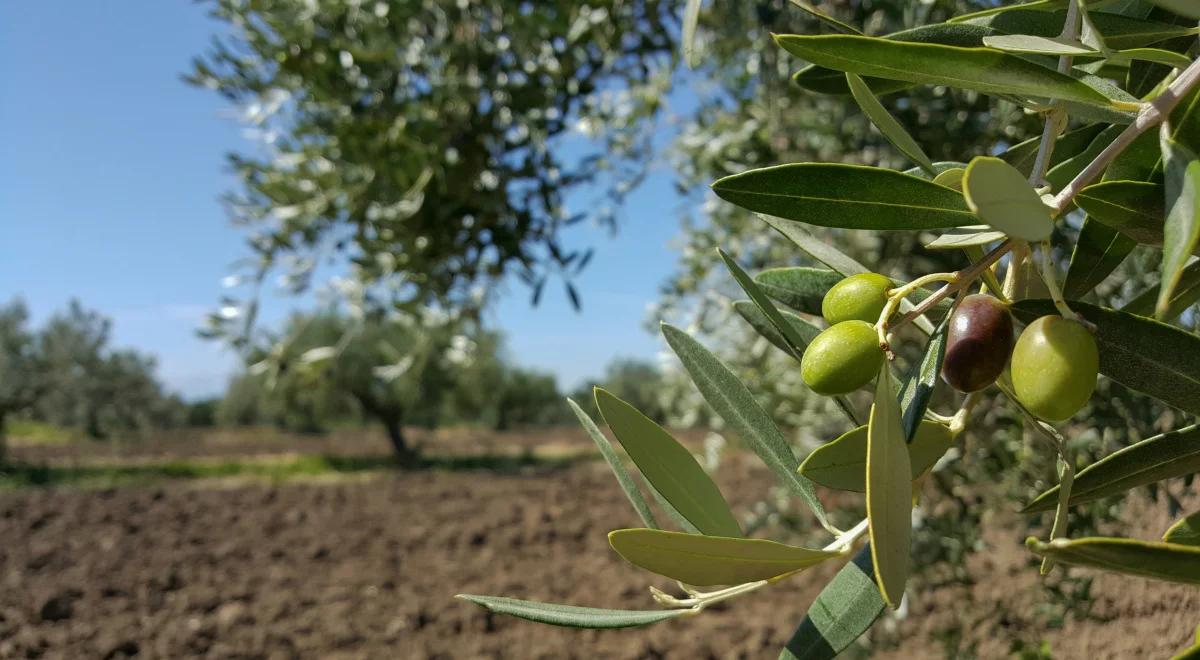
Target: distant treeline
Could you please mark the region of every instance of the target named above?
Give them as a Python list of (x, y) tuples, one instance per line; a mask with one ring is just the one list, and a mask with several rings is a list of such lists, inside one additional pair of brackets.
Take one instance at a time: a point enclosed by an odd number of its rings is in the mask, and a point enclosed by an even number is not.
[(652, 363), (629, 359), (615, 359), (599, 382), (590, 382), (569, 393), (562, 391), (553, 374), (518, 366), (505, 349), (502, 335), (475, 322), (381, 317), (357, 318), (334, 309), (292, 316), (276, 334), (263, 336), (247, 353), (247, 368), (231, 380), (223, 396), (189, 403), (166, 391), (155, 377), (156, 362), (151, 355), (110, 346), (111, 321), (73, 301), (39, 328), (30, 327), (27, 306), (20, 299), (0, 307), (0, 440), (5, 422), (17, 416), (51, 424), (87, 437), (129, 439), (154, 430), (183, 427), (271, 425), (294, 432), (318, 433), (349, 425), (382, 424), (400, 455), (408, 452), (403, 426), (475, 425), (498, 430), (576, 422), (563, 398), (570, 396), (594, 414), (591, 388), (599, 383), (661, 422), (665, 417), (663, 376)]

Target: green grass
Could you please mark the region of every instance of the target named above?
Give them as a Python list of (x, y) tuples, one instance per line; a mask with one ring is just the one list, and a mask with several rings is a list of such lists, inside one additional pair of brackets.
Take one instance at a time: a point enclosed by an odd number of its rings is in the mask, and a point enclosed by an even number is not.
[(50, 445), (58, 445), (67, 444), (73, 441), (74, 437), (70, 430), (50, 424), (26, 419), (11, 419), (6, 422), (5, 433), (11, 446)]
[(391, 456), (345, 456), (323, 455), (286, 456), (272, 459), (174, 460), (150, 463), (59, 466), (16, 463), (0, 466), (0, 489), (53, 487), (101, 488), (203, 479), (243, 479), (275, 482), (318, 477), (399, 470), (485, 471), (500, 474), (511, 474), (529, 468), (560, 469), (588, 457), (581, 455), (542, 457), (526, 453), (518, 455), (433, 456), (420, 459), (416, 465), (400, 466)]

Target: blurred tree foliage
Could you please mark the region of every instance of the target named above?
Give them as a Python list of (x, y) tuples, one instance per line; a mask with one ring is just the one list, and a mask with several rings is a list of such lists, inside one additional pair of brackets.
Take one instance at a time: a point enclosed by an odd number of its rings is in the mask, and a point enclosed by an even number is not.
[(156, 365), (153, 358), (133, 350), (112, 348), (110, 344), (111, 322), (97, 313), (86, 309), (73, 300), (66, 310), (51, 317), (41, 330), (28, 327), (28, 310), (19, 299), (0, 308), (0, 444), (5, 418), (17, 414), (83, 433), (92, 438), (108, 438), (160, 428), (175, 427), (185, 423), (186, 405), (176, 396), (166, 393), (154, 376)]
[[(663, 0), (599, 0), (586, 4), (531, 2), (527, 0), (401, 1), (213, 0), (212, 15), (227, 24), (230, 32), (194, 63), (187, 81), (216, 91), (242, 108), (246, 120), (259, 129), (263, 150), (229, 157), (242, 185), (227, 200), (235, 221), (246, 227), (254, 256), (250, 269), (257, 282), (271, 269), (282, 268), (286, 288), (303, 290), (324, 256), (350, 262), (356, 281), (370, 288), (374, 302), (412, 312), (432, 303), (449, 310), (473, 310), (485, 302), (491, 283), (513, 272), (540, 293), (549, 276), (562, 277), (574, 302), (578, 299), (569, 279), (585, 265), (589, 255), (563, 249), (559, 229), (585, 219), (611, 224), (611, 212), (570, 213), (564, 198), (582, 185), (603, 184), (615, 201), (639, 178), (653, 136), (645, 119), (655, 113), (668, 80), (675, 33), (674, 3)], [(253, 317), (252, 303), (229, 299), (209, 331), (236, 339), (245, 327), (238, 315)], [(567, 141), (573, 126), (598, 139)]]
[(628, 402), (648, 417), (659, 423), (665, 423), (669, 416), (668, 401), (664, 396), (664, 378), (661, 370), (651, 362), (634, 358), (616, 358), (607, 366), (602, 379), (589, 381), (572, 392), (570, 396), (594, 418), (603, 419), (595, 403), (593, 388), (598, 386), (602, 387), (624, 401)]

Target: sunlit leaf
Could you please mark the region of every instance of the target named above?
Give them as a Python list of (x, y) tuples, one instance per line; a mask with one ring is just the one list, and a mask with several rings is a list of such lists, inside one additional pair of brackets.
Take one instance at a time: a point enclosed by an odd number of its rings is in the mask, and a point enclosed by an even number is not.
[(495, 613), (509, 615), (540, 623), (577, 628), (609, 629), (642, 626), (688, 614), (688, 610), (620, 610), (562, 605), (500, 597), (459, 594), (457, 598), (477, 604)]
[(936, 173), (932, 162), (919, 145), (897, 120), (887, 110), (878, 100), (863, 80), (853, 73), (847, 73), (846, 78), (853, 97), (860, 107), (884, 137), (905, 155), (931, 174)]
[(664, 323), (662, 331), (667, 343), (677, 355), (704, 398), (732, 430), (737, 433), (743, 443), (755, 452), (791, 492), (801, 497), (821, 522), (827, 524), (825, 512), (810, 482), (796, 472), (799, 462), (780, 431), (743, 383), (719, 360), (701, 345), (681, 330)]
[(808, 342), (783, 316), (767, 296), (747, 273), (731, 258), (722, 250), (718, 247), (718, 254), (739, 285), (775, 328), (785, 339), (791, 348), (789, 350), (798, 360)]
[(977, 223), (975, 218), (958, 192), (923, 179), (880, 168), (828, 163), (797, 163), (748, 171), (720, 179), (711, 186), (719, 197), (747, 209), (777, 217), (821, 226), (857, 229), (890, 230), (936, 229)]
[(885, 601), (894, 608), (899, 606), (904, 593), (909, 570), (911, 526), (912, 476), (908, 449), (903, 435), (899, 406), (892, 392), (890, 370), (886, 362), (879, 375), (868, 424), (866, 462), (866, 495), (869, 530), (877, 583)]
[[(1095, 334), (1100, 356), (1100, 372), (1125, 386), (1148, 395), (1186, 412), (1200, 415), (1200, 337), (1144, 317), (1074, 301), (1069, 306), (1098, 327)], [(1051, 301), (1043, 299), (1019, 301), (1012, 306), (1013, 313), (1025, 324), (1041, 316), (1058, 313)]]
[(832, 660), (871, 627), (886, 607), (875, 581), (871, 547), (868, 542), (825, 586), (809, 608), (804, 619), (796, 629), (779, 656), (780, 660)]
[(839, 553), (791, 546), (768, 540), (694, 535), (649, 529), (623, 529), (609, 532), (610, 546), (627, 561), (645, 570), (695, 586), (730, 585), (769, 579), (807, 568), (839, 555)]
[(1096, 568), (1108, 571), (1166, 581), (1200, 585), (1200, 547), (1118, 538), (1094, 537), (1073, 540), (1057, 539), (1046, 543), (1033, 538), (1027, 540), (1027, 546), (1035, 553), (1066, 564)]
[[(1083, 503), (1122, 493), (1132, 489), (1167, 479), (1188, 475), (1200, 471), (1200, 426), (1194, 425), (1149, 438), (1119, 450), (1088, 466), (1076, 475), (1069, 500), (1071, 505)], [(1038, 495), (1023, 511), (1031, 513), (1053, 509), (1057, 502), (1059, 487), (1056, 486)]]
[(1000, 241), (1006, 238), (1004, 232), (995, 230), (985, 225), (971, 225), (948, 230), (924, 246), (928, 249), (940, 250), (945, 249), (960, 249), (971, 246), (978, 246)]
[[(1183, 26), (1099, 11), (1091, 11), (1090, 17), (1097, 30), (1103, 34), (1108, 47), (1116, 49), (1137, 48), (1172, 38), (1197, 34), (1195, 27)], [(1052, 37), (1060, 34), (1066, 18), (1066, 10), (1048, 11), (1029, 10), (1027, 5), (1015, 5), (1004, 8), (1012, 11), (997, 12), (987, 15), (961, 16), (954, 19), (954, 24), (985, 26), (996, 31), (1009, 34), (1026, 34)]]
[(702, 0), (687, 0), (683, 16), (681, 40), (683, 56), (685, 62), (690, 69), (696, 65), (695, 56), (696, 52), (695, 45), (695, 36)]
[(567, 402), (578, 419), (601, 453), (604, 459), (614, 474), (620, 486), (641, 520), (646, 527), (658, 529), (658, 525), (648, 504), (611, 444), (596, 425), (589, 415), (572, 399), (568, 398)]
[[(1194, 261), (1184, 268), (1174, 294), (1168, 304), (1166, 313), (1161, 320), (1168, 322), (1176, 318), (1183, 313), (1186, 309), (1200, 300), (1200, 261)], [(1149, 316), (1153, 314), (1159, 295), (1160, 286), (1154, 285), (1131, 300), (1123, 307), (1121, 311), (1144, 316)]]
[(1139, 60), (1161, 64), (1178, 69), (1185, 68), (1192, 62), (1187, 56), (1167, 50), (1152, 48), (1136, 48), (1117, 51), (1110, 54), (1108, 59), (1115, 62)]
[(1031, 35), (998, 35), (983, 38), (983, 45), (1008, 52), (1053, 55), (1059, 56), (1066, 55), (1094, 55), (1097, 51), (1084, 45), (1078, 41), (1064, 39), (1060, 37), (1047, 37)]
[(719, 536), (742, 536), (741, 529), (720, 492), (690, 452), (681, 445), (662, 428), (629, 404), (600, 388), (595, 389), (597, 404), (603, 417), (634, 463), (659, 493), (704, 534)]
[(952, 86), (993, 94), (1056, 98), (1104, 107), (1112, 105), (1107, 97), (1076, 79), (1010, 54), (986, 48), (966, 48), (928, 43), (916, 43), (861, 36), (837, 35), (775, 35), (776, 43), (796, 56), (817, 65), (854, 74), (923, 84)]
[(1155, 311), (1156, 316), (1161, 319), (1166, 316), (1173, 296), (1182, 276), (1183, 270), (1190, 257), (1200, 246), (1200, 157), (1182, 143), (1165, 137), (1161, 143), (1164, 160), (1166, 207), (1167, 211), (1163, 231), (1163, 250), (1161, 288)]
[(1159, 246), (1163, 245), (1164, 209), (1165, 188), (1162, 184), (1136, 181), (1106, 181), (1083, 188), (1075, 198), (1075, 203), (1088, 213), (1089, 217), (1120, 232), (1140, 244)]
[[(810, 454), (801, 465), (800, 472), (816, 483), (829, 488), (857, 492), (866, 492), (866, 469), (868, 442), (868, 426), (861, 426), (819, 447)], [(924, 419), (920, 424), (913, 440), (908, 446), (912, 479), (916, 478), (932, 467), (937, 461), (954, 444), (954, 438), (946, 425)]]
[(838, 250), (829, 241), (823, 240), (813, 235), (797, 223), (784, 220), (760, 213), (756, 215), (769, 226), (774, 229), (810, 256), (835, 271), (845, 276), (869, 272), (865, 266)]
[(1167, 543), (1185, 545), (1200, 546), (1200, 510), (1172, 524), (1163, 535), (1162, 540)]
[(934, 183), (950, 188), (961, 191), (962, 180), (965, 174), (965, 167), (954, 167), (938, 172), (933, 179)]
[(968, 166), (963, 184), (963, 194), (968, 204), (978, 217), (990, 226), (1012, 237), (1030, 241), (1041, 241), (1049, 237), (1053, 229), (1050, 210), (1018, 170), (1000, 159), (993, 157), (975, 157)]

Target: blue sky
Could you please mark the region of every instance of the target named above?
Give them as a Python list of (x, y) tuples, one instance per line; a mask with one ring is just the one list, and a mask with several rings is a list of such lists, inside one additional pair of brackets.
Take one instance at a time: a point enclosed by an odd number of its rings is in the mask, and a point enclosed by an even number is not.
[[(197, 338), (194, 332), (221, 292), (220, 281), (233, 261), (245, 255), (240, 231), (230, 226), (217, 198), (235, 184), (223, 161), (225, 152), (252, 148), (228, 107), (217, 95), (185, 85), (179, 77), (221, 26), (206, 16), (205, 6), (186, 1), (132, 0), (125, 2), (0, 2), (0, 120), (5, 148), (0, 163), (0, 299), (24, 297), (38, 323), (75, 297), (114, 320), (114, 342), (158, 355), (160, 379), (189, 398), (218, 393), (237, 365), (236, 358), (218, 345)], [(666, 172), (658, 171), (630, 198), (621, 215), (621, 230), (615, 238), (586, 226), (571, 230), (567, 244), (595, 246), (597, 255), (577, 283), (583, 298), (583, 312), (573, 312), (559, 287), (549, 285), (539, 308), (531, 308), (528, 289), (513, 283), (492, 313), (492, 322), (507, 334), (511, 353), (520, 364), (554, 371), (565, 388), (600, 372), (612, 357), (626, 355), (653, 358), (661, 344), (642, 327), (646, 309), (677, 260), (669, 244), (679, 231), (677, 199)], [(275, 297), (263, 310), (266, 323), (307, 301)]]

